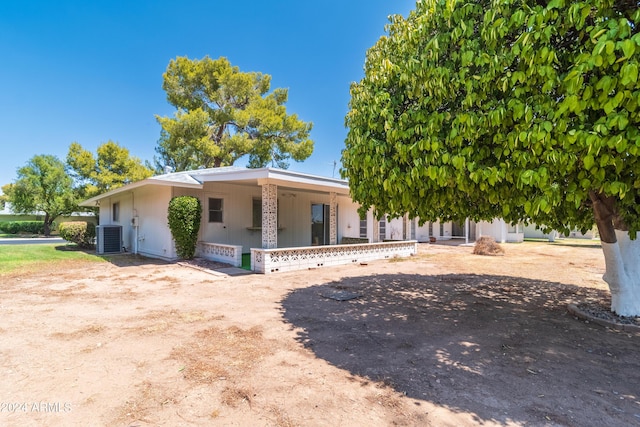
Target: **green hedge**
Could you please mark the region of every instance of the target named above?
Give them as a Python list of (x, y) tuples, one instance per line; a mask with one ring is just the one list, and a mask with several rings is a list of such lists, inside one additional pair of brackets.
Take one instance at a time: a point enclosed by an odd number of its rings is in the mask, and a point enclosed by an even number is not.
[(80, 221), (71, 221), (67, 222), (61, 223), (59, 227), (59, 234), (61, 238), (70, 242), (75, 243), (82, 248), (90, 248), (94, 245), (96, 233), (96, 228), (94, 224), (90, 222)]
[(168, 211), (168, 224), (175, 242), (177, 255), (181, 258), (186, 259), (194, 258), (201, 218), (201, 204), (198, 198), (191, 196), (181, 196), (175, 197), (170, 201)]
[[(0, 232), (11, 234), (27, 233), (36, 234), (44, 234), (44, 221), (7, 221), (5, 222), (0, 222)], [(55, 222), (50, 229), (55, 229)]]

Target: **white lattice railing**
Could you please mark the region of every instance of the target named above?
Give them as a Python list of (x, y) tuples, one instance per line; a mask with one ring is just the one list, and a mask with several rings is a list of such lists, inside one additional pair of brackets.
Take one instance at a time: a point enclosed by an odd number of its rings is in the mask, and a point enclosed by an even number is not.
[(230, 264), (236, 267), (242, 267), (242, 245), (228, 245), (201, 241), (198, 242), (196, 254), (199, 257), (214, 261), (216, 261)]
[(418, 241), (398, 241), (396, 242), (387, 242), (356, 244), (350, 244), (271, 249), (251, 249), (251, 269), (256, 272), (265, 274), (276, 272), (288, 271), (365, 262), (373, 260), (397, 257), (406, 257), (417, 253)]

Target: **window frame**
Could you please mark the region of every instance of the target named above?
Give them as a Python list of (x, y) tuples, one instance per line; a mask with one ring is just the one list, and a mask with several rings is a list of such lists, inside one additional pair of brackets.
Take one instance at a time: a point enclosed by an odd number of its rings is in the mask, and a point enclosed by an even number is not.
[(112, 203), (112, 221), (115, 222), (119, 222), (120, 220), (120, 203), (119, 201), (117, 202)]
[(367, 217), (363, 218), (365, 219), (360, 219), (359, 224), (359, 237), (362, 238), (367, 238), (368, 236), (368, 224)]
[[(208, 223), (224, 223), (224, 198), (210, 197), (208, 199)], [(212, 201), (219, 201), (219, 209), (214, 209)], [(219, 218), (214, 217), (219, 215)]]
[(252, 228), (262, 228), (262, 199), (257, 197), (252, 197)]
[(386, 238), (387, 219), (385, 215), (379, 220), (378, 224), (379, 230), (378, 228), (379, 233), (379, 237), (383, 242)]

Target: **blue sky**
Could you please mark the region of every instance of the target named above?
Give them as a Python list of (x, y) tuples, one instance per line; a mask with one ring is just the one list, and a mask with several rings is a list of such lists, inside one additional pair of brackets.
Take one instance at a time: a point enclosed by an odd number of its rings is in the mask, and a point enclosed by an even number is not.
[(344, 118), (348, 108), (350, 83), (362, 79), (366, 51), (383, 35), (388, 15), (395, 14), (406, 16), (415, 5), (414, 0), (243, 1), (167, 0), (92, 1), (82, 0), (21, 0), (0, 2), (0, 182), (0, 186), (15, 181), (17, 170), (36, 154), (52, 154), (64, 161), (69, 145), (75, 141), (94, 153), (98, 145), (112, 139), (141, 159), (152, 161), (160, 131), (154, 115), (169, 116), (175, 112), (162, 89), (162, 75), (171, 59), (180, 56), (195, 58), (224, 56), (243, 71), (257, 71), (272, 75), (272, 87), (289, 88), (288, 112), (314, 123), (312, 134), (315, 144), (314, 154), (303, 163), (291, 162), (290, 170), (332, 176), (334, 160), (339, 162), (346, 134)]

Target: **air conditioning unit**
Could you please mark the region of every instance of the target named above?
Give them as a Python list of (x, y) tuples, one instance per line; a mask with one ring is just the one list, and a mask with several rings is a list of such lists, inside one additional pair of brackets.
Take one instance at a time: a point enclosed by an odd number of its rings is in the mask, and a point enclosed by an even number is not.
[(98, 254), (102, 254), (121, 253), (123, 248), (122, 239), (122, 226), (116, 225), (102, 225), (96, 227), (96, 238), (97, 236), (96, 249)]

